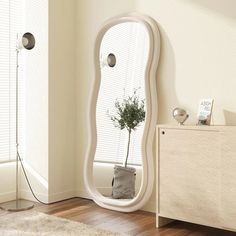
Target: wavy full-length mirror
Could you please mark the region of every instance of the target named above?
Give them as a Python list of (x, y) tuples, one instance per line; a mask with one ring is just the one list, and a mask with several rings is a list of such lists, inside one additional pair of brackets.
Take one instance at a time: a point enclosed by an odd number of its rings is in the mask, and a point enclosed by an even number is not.
[(88, 151), (85, 162), (85, 169), (84, 173), (85, 185), (89, 193), (96, 203), (103, 207), (126, 212), (137, 210), (147, 202), (152, 192), (154, 177), (153, 152), (152, 150), (153, 138), (157, 115), (156, 102), (157, 104), (155, 77), (159, 55), (160, 44), (159, 33), (154, 21), (148, 17), (135, 14), (115, 18), (107, 22), (101, 29), (96, 40), (95, 51), (95, 64), (96, 74), (90, 99), (89, 128), (89, 144)]

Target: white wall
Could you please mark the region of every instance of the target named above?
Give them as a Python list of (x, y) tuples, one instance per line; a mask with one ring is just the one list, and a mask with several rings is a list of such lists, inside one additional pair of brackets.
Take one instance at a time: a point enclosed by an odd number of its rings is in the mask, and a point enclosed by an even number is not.
[[(81, 40), (77, 50), (77, 115), (78, 119), (77, 128), (77, 192), (78, 196), (85, 196), (82, 174), (83, 172), (83, 163), (87, 141), (87, 133), (86, 129), (87, 121), (86, 114), (88, 103), (88, 96), (92, 78), (94, 77), (93, 56), (94, 41), (98, 30), (102, 23), (108, 18), (123, 13), (136, 10), (152, 17), (157, 21), (161, 35), (161, 55), (157, 78), (158, 100), (159, 107), (158, 118), (158, 123), (175, 123), (171, 115), (171, 110), (177, 106), (185, 108), (190, 113), (190, 117), (187, 123), (196, 123), (196, 116), (199, 99), (211, 97), (215, 99), (213, 118), (214, 124), (231, 124), (236, 125), (236, 100), (234, 95), (236, 84), (235, 80), (236, 74), (236, 19), (236, 2), (233, 0), (222, 1), (218, 0), (200, 0), (196, 1), (190, 0), (160, 0), (156, 1), (150, 0), (139, 0), (126, 2), (120, 1), (115, 3), (111, 1), (93, 1), (81, 1), (77, 6), (77, 38)], [(155, 201), (155, 190), (149, 202)]]
[[(75, 40), (76, 36), (75, 31), (75, 0), (66, 1), (49, 0), (27, 0), (27, 6), (26, 29), (34, 33), (36, 40), (36, 48), (26, 54), (28, 69), (26, 72), (26, 77), (28, 81), (26, 85), (27, 103), (26, 119), (27, 128), (26, 136), (27, 140), (26, 144), (26, 169), (33, 188), (37, 196), (42, 200), (48, 202), (53, 202), (73, 197), (75, 196), (75, 129), (76, 125), (75, 114), (76, 107), (75, 90), (75, 46), (76, 48)], [(21, 196), (28, 199), (34, 200), (25, 181), (25, 177), (22, 177), (21, 184)]]
[(31, 50), (25, 50), (21, 51), (25, 56), (26, 59), (25, 64), (25, 103), (26, 101), (25, 120), (26, 132), (25, 136), (26, 142), (25, 146), (26, 152), (25, 158), (30, 165), (48, 181), (48, 141), (47, 137), (48, 129), (48, 26), (48, 7), (47, 0), (37, 1), (39, 0), (26, 0), (26, 6), (25, 10), (26, 14), (25, 19), (25, 32), (30, 32), (34, 34), (36, 41), (35, 47)]
[(217, 0), (200, 0), (196, 1), (178, 0), (161, 0), (157, 1), (147, 0), (137, 0), (139, 11), (147, 14), (154, 18), (158, 23), (161, 33), (161, 55), (160, 66), (158, 72), (157, 84), (159, 93), (159, 123), (165, 123), (174, 122), (171, 116), (171, 112), (174, 107), (178, 106), (186, 108), (190, 114), (190, 118), (188, 123), (196, 123), (196, 115), (199, 99), (211, 97), (215, 99), (213, 114), (213, 118), (214, 124), (236, 124), (236, 109), (235, 90), (236, 62), (235, 58), (236, 54), (236, 2), (232, 0), (223, 1)]
[[(26, 54), (28, 69), (26, 75), (28, 82), (26, 87), (27, 99), (27, 109), (26, 114), (27, 122), (27, 129), (26, 136), (27, 140), (26, 151), (26, 169), (33, 188), (37, 196), (42, 200), (48, 202), (54, 202), (75, 196), (75, 129), (76, 125), (75, 120), (75, 92), (75, 45), (75, 0), (68, 1), (48, 0), (41, 1), (37, 0), (27, 0), (27, 16), (26, 26), (27, 30), (33, 32), (36, 38), (36, 48)], [(28, 199), (34, 200), (25, 181), (25, 177), (22, 177), (21, 184), (21, 196)]]
[(1, 178), (0, 185), (0, 203), (7, 201), (9, 201), (15, 199), (16, 182), (15, 171), (15, 162), (11, 162), (13, 163), (5, 163), (0, 165), (0, 180)]
[(76, 112), (76, 95), (75, 80), (76, 76), (75, 72), (76, 48), (78, 44), (76, 40), (75, 15), (75, 0), (50, 0), (49, 3), (49, 171), (49, 201), (56, 201), (68, 198), (73, 197), (75, 193), (75, 141), (76, 121), (75, 116)]
[[(48, 186), (43, 183), (48, 181), (48, 1), (44, 0), (40, 1), (36, 0), (26, 0), (25, 11), (26, 12), (25, 19), (25, 27), (24, 32), (30, 32), (34, 34), (36, 41), (35, 47), (31, 50), (22, 50), (21, 52), (25, 57), (25, 61), (24, 65), (25, 71), (24, 75), (25, 83), (25, 151), (25, 156), (22, 156), (28, 165), (27, 171), (33, 186), (37, 193), (40, 192), (40, 195), (47, 195), (48, 191)], [(21, 178), (21, 190), (22, 198), (29, 194), (29, 190), (27, 186), (24, 178)]]

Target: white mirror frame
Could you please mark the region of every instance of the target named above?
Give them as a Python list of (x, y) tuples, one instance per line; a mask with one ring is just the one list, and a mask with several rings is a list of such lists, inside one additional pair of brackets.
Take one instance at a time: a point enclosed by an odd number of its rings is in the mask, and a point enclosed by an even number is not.
[[(153, 148), (155, 128), (157, 121), (157, 104), (156, 81), (156, 74), (160, 52), (160, 35), (155, 21), (149, 17), (135, 13), (131, 13), (119, 17), (113, 18), (106, 22), (101, 28), (96, 38), (94, 55), (95, 75), (92, 86), (92, 89), (89, 100), (88, 129), (88, 147), (85, 159), (84, 170), (84, 181), (86, 189), (93, 200), (100, 206), (109, 209), (124, 212), (130, 212), (138, 210), (146, 204), (152, 194), (154, 182), (154, 157)], [(142, 142), (142, 161), (143, 167), (142, 180), (139, 192), (137, 194), (134, 198), (130, 200), (112, 199), (104, 196), (97, 190), (93, 180), (93, 165), (96, 149), (97, 140), (96, 121), (96, 105), (100, 86), (101, 76), (100, 63), (99, 56), (100, 46), (104, 35), (109, 29), (117, 24), (127, 22), (136, 22), (144, 25), (148, 32), (149, 36), (149, 54), (145, 72), (145, 85), (146, 107), (146, 117)]]

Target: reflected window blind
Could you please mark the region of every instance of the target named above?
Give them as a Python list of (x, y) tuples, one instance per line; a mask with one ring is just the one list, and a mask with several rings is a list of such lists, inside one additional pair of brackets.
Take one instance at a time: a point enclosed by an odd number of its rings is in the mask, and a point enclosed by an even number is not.
[[(115, 128), (111, 120), (107, 114), (108, 109), (110, 114), (115, 115), (115, 110), (114, 106), (116, 99), (122, 101), (124, 95), (132, 95), (134, 89), (140, 88), (137, 93), (141, 99), (145, 98), (145, 88), (144, 79), (149, 47), (149, 39), (145, 27), (137, 23), (130, 23), (118, 24), (107, 31), (102, 41), (100, 51), (100, 58), (106, 58), (110, 53), (114, 53), (116, 55), (117, 63), (113, 68), (105, 66), (101, 68), (101, 82), (98, 97), (96, 111), (97, 137), (97, 145), (95, 157), (95, 161), (109, 163), (117, 163), (122, 164), (125, 159), (127, 150), (128, 134), (127, 129), (121, 130)], [(141, 147), (144, 124), (144, 121), (131, 136), (130, 151), (128, 160), (128, 164), (142, 165), (142, 152)]]
[[(15, 130), (16, 126), (15, 113), (15, 85), (16, 63), (16, 37), (18, 32), (22, 32), (23, 18), (23, 0), (2, 0), (0, 3), (0, 71), (0, 162), (9, 161), (15, 159)], [(19, 89), (19, 105), (20, 103), (19, 111), (21, 114), (19, 118), (20, 132), (20, 139), (22, 140), (22, 132), (23, 127), (22, 123), (23, 117), (22, 111), (23, 97), (23, 83), (21, 79), (22, 75), (22, 71), (20, 71), (19, 75), (19, 82), (20, 80)]]

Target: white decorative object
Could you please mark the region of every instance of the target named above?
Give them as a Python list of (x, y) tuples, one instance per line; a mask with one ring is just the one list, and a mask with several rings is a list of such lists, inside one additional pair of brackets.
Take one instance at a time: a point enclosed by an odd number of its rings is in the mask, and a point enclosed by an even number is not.
[(185, 110), (181, 108), (175, 108), (172, 113), (174, 119), (181, 125), (183, 125), (185, 121), (186, 121), (189, 116)]
[(201, 125), (210, 125), (212, 111), (213, 103), (213, 99), (201, 99), (199, 104), (198, 115), (198, 124)]
[[(94, 56), (95, 70), (96, 74), (93, 81), (89, 104), (90, 104), (88, 118), (88, 147), (85, 159), (84, 174), (84, 181), (86, 189), (95, 202), (102, 207), (123, 212), (131, 212), (139, 209), (145, 205), (151, 196), (153, 190), (154, 178), (153, 145), (156, 122), (157, 122), (157, 104), (156, 81), (156, 73), (160, 51), (160, 35), (156, 23), (151, 18), (135, 13), (129, 14), (114, 18), (106, 22), (100, 30), (96, 39)], [(142, 141), (142, 164), (143, 172), (140, 190), (134, 198), (130, 200), (123, 200), (113, 199), (103, 196), (97, 189), (94, 183), (93, 176), (93, 166), (97, 143), (96, 111), (96, 104), (100, 87), (101, 78), (100, 59), (99, 61), (101, 43), (105, 33), (112, 27), (125, 22), (133, 22), (138, 23), (144, 26), (149, 36), (149, 54), (145, 70), (144, 79), (145, 85), (146, 117)]]

